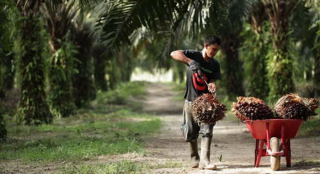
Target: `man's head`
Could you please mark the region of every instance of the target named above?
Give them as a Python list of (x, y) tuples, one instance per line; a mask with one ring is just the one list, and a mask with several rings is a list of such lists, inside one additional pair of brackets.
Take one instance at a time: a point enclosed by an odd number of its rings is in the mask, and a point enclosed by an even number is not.
[(204, 43), (204, 47), (206, 55), (211, 58), (213, 58), (217, 53), (220, 49), (220, 47), (221, 41), (219, 37), (215, 36), (207, 36), (205, 39)]

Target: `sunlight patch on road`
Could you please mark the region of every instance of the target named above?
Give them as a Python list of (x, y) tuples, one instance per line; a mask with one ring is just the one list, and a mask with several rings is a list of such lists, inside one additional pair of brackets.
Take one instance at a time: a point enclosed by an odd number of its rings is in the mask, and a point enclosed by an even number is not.
[(133, 72), (131, 76), (130, 81), (140, 81), (157, 82), (172, 82), (172, 78), (173, 74), (171, 69), (167, 71), (163, 69), (157, 70), (159, 69), (154, 69), (154, 73), (153, 74), (149, 72), (141, 70), (140, 68), (136, 68)]

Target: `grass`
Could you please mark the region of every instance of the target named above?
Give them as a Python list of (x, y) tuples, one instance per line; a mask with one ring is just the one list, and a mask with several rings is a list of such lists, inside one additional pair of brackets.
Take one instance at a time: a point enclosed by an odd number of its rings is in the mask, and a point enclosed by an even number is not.
[[(141, 103), (137, 102), (132, 102), (133, 97), (143, 99), (145, 83), (139, 82), (123, 84), (116, 90), (107, 92), (99, 92), (97, 99), (91, 103), (91, 107), (77, 111), (77, 114), (66, 118), (55, 118), (53, 125), (30, 126), (16, 125), (11, 116), (5, 115), (8, 134), (8, 138), (6, 142), (0, 144), (0, 163), (18, 160), (27, 164), (33, 164), (40, 163), (44, 165), (52, 163), (58, 163), (62, 161), (75, 162), (90, 160), (97, 156), (130, 153), (144, 153), (144, 138), (148, 135), (158, 132), (161, 126), (161, 121), (152, 115), (141, 113)], [(97, 173), (92, 170), (101, 171), (101, 173), (134, 173), (143, 170), (135, 164), (129, 161), (121, 161), (121, 162), (108, 165), (94, 166), (89, 165), (71, 169), (61, 168), (63, 173)], [(134, 106), (133, 110), (130, 106)]]
[[(303, 123), (299, 131), (299, 134), (310, 137), (311, 136), (319, 136), (320, 130), (320, 116), (318, 115), (319, 116), (312, 117), (308, 120), (303, 122)], [(318, 112), (317, 112), (318, 114), (320, 113)], [(319, 112), (319, 109), (318, 110)]]
[(105, 164), (83, 165), (82, 165), (78, 167), (73, 165), (74, 166), (69, 166), (62, 168), (63, 174), (133, 174), (140, 173), (147, 170), (148, 166), (143, 164), (139, 164), (129, 161), (125, 160), (118, 162)]
[(135, 162), (127, 160), (122, 160), (124, 161), (112, 162), (105, 164), (91, 164), (89, 165), (87, 164), (79, 166), (73, 165), (69, 165), (63, 166), (61, 170), (63, 174), (127, 174), (146, 173), (150, 173), (148, 172), (150, 169), (171, 168), (180, 168), (183, 166), (181, 161), (174, 161), (170, 160), (163, 163), (151, 164)]
[[(0, 160), (12, 160), (17, 159), (25, 161), (48, 161), (71, 160), (84, 159), (99, 155), (118, 154), (130, 152), (141, 152), (143, 145), (141, 136), (156, 132), (160, 127), (160, 120), (149, 118), (143, 121), (135, 122), (130, 121), (109, 119), (109, 120), (94, 122), (84, 122), (73, 125), (65, 124), (61, 124), (37, 127), (18, 127), (15, 129), (9, 129), (9, 137), (14, 138), (2, 146), (0, 154)], [(127, 115), (125, 115), (129, 118), (133, 115), (137, 116), (137, 114)]]

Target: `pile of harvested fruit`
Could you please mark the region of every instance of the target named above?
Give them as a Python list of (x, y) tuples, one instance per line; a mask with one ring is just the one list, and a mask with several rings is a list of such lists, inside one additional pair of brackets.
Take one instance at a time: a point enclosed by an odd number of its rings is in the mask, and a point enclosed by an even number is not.
[(197, 98), (193, 103), (193, 116), (196, 122), (210, 124), (223, 119), (225, 117), (225, 113), (227, 110), (225, 105), (221, 103), (211, 94), (203, 94), (203, 95)]
[(291, 119), (301, 119), (306, 120), (311, 116), (317, 115), (314, 110), (318, 107), (319, 103), (319, 100), (315, 98), (303, 98), (299, 96), (296, 94), (289, 94), (280, 98), (275, 105), (275, 110), (276, 116), (280, 118)]
[(271, 110), (265, 102), (260, 99), (253, 97), (237, 97), (237, 103), (234, 102), (232, 105), (232, 112), (236, 115), (234, 116), (242, 121), (247, 120), (255, 120), (270, 119), (274, 118), (272, 110)]
[(252, 97), (238, 97), (237, 102), (232, 104), (232, 112), (236, 115), (234, 116), (242, 121), (249, 120), (253, 120), (274, 119), (272, 118), (281, 119), (300, 119), (307, 120), (311, 116), (316, 115), (315, 111), (319, 105), (319, 100), (315, 98), (303, 98), (295, 94), (288, 94), (281, 97), (275, 105), (274, 109), (275, 113), (267, 106), (267, 104), (260, 99)]

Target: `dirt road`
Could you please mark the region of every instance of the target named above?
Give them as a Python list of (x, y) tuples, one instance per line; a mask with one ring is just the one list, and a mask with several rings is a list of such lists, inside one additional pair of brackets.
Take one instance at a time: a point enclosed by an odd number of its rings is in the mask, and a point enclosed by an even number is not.
[[(148, 113), (156, 113), (159, 118), (163, 121), (164, 125), (160, 133), (152, 137), (147, 140), (147, 149), (144, 161), (152, 165), (157, 164), (157, 167), (151, 172), (164, 174), (167, 173), (188, 173), (192, 174), (201, 173), (320, 173), (320, 137), (314, 137), (310, 138), (299, 136), (291, 140), (292, 162), (292, 167), (288, 168), (286, 167), (284, 158), (281, 159), (281, 166), (280, 171), (273, 172), (270, 168), (269, 163), (270, 158), (266, 157), (262, 158), (258, 169), (253, 167), (254, 157), (254, 147), (255, 141), (247, 129), (244, 124), (231, 121), (219, 121), (214, 128), (211, 157), (211, 161), (217, 164), (219, 170), (215, 171), (207, 171), (196, 169), (190, 169), (188, 166), (188, 147), (187, 143), (183, 141), (181, 133), (179, 129), (182, 119), (181, 115), (182, 111), (183, 102), (172, 99), (176, 94), (169, 85), (151, 83), (148, 87), (148, 93), (144, 109)], [(220, 162), (219, 157), (223, 157)]]

